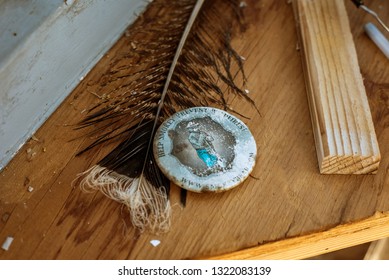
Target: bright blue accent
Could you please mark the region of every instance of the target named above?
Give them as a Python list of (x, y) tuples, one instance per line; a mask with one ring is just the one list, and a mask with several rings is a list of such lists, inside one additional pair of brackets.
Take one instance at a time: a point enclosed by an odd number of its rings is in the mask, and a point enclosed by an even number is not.
[(207, 166), (208, 167), (213, 167), (217, 163), (218, 159), (215, 155), (210, 154), (206, 149), (200, 149), (196, 150), (198, 155), (204, 162)]

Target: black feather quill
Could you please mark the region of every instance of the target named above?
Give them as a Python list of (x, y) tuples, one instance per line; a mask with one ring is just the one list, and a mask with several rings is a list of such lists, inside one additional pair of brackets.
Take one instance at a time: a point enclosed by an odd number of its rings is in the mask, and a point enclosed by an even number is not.
[(249, 102), (253, 103), (244, 90), (246, 80), (243, 69), (243, 59), (231, 46), (231, 35), (243, 27), (241, 2), (233, 0), (155, 0), (149, 8), (154, 14), (147, 13), (140, 17), (141, 23), (131, 27), (129, 36), (132, 40), (128, 54), (115, 59), (107, 73), (104, 73), (98, 90), (102, 101), (89, 110), (89, 114), (80, 124), (80, 128), (95, 126), (88, 134), (95, 137), (95, 141), (79, 154), (107, 142), (118, 141), (118, 146), (96, 165), (80, 175), (82, 179), (81, 185), (85, 190), (98, 189), (108, 196), (128, 206), (134, 226), (141, 230), (149, 230), (153, 232), (163, 232), (168, 230), (170, 226), (169, 182), (161, 173), (154, 161), (151, 145), (155, 131), (165, 119), (180, 110), (196, 106), (213, 106), (229, 110), (226, 99), (229, 94), (241, 96)]

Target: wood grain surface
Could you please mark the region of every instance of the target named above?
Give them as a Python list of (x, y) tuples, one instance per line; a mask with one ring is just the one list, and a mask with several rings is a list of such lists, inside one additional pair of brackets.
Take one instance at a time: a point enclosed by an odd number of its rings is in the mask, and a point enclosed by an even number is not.
[(329, 249), (340, 249), (352, 247), (356, 244), (361, 244), (370, 241), (379, 242), (374, 240), (384, 241), (388, 238), (380, 239), (384, 236), (386, 236), (389, 229), (389, 216), (379, 213), (370, 218), (357, 222), (341, 225), (325, 231), (287, 239), (280, 241), (272, 242), (252, 248), (213, 257), (211, 259), (227, 260), (242, 259), (248, 260), (252, 259), (269, 259), (273, 260), (286, 259), (301, 259), (328, 253)]
[(363, 174), (376, 173), (381, 158), (367, 97), (360, 70), (344, 2), (335, 0), (293, 0), (299, 36), (311, 115), (320, 172), (324, 174)]
[[(367, 93), (382, 157), (381, 163), (376, 175), (321, 175), (318, 168), (300, 54), (297, 47), (297, 35), (292, 7), (287, 1), (249, 0), (245, 12), (249, 26), (244, 35), (235, 39), (233, 44), (245, 58), (250, 92), (261, 112), (260, 117), (249, 104), (238, 99), (232, 101), (234, 106), (252, 119), (245, 120), (256, 139), (259, 153), (253, 175), (240, 186), (228, 192), (216, 194), (204, 194), (188, 193), (186, 208), (179, 207), (179, 189), (172, 185), (171, 196), (173, 208), (172, 228), (169, 233), (158, 236), (137, 232), (130, 226), (128, 211), (99, 193), (85, 193), (71, 183), (77, 175), (101, 159), (110, 147), (103, 147), (79, 157), (74, 155), (91, 140), (79, 137), (83, 131), (74, 131), (71, 125), (85, 117), (85, 110), (98, 100), (92, 92), (100, 82), (101, 73), (110, 68), (113, 57), (124, 57), (131, 49), (130, 37), (123, 36), (20, 152), (0, 174), (0, 244), (9, 236), (15, 238), (8, 251), (0, 250), (0, 259), (187, 259), (212, 257), (249, 248), (258, 249), (270, 242), (274, 244), (295, 237), (300, 238), (302, 249), (309, 253), (298, 255), (299, 259), (321, 253), (303, 238), (315, 232), (319, 236), (340, 225), (348, 226), (367, 219), (372, 227), (381, 225), (379, 217), (386, 217), (389, 211), (389, 61), (363, 33), (363, 23), (372, 19), (351, 5), (351, 1), (346, 2), (359, 62)], [(369, 6), (378, 11), (385, 20), (389, 22), (389, 2), (371, 0)], [(357, 243), (370, 241), (368, 234), (361, 236), (350, 233), (346, 236)], [(331, 243), (326, 252), (338, 249), (348, 244)], [(389, 235), (388, 226), (382, 226), (380, 236)], [(149, 243), (153, 238), (162, 241), (157, 248)], [(285, 246), (285, 259), (289, 249)], [(234, 258), (244, 258), (238, 254)]]

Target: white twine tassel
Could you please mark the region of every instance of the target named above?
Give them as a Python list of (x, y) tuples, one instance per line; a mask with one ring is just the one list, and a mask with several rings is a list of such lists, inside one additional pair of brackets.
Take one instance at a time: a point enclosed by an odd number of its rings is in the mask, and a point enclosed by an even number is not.
[(99, 165), (95, 165), (86, 171), (80, 174), (77, 178), (82, 178), (80, 185), (81, 189), (87, 192), (99, 190), (108, 197), (127, 206), (130, 212), (132, 224), (141, 231), (149, 230), (153, 233), (160, 233), (167, 232), (170, 227), (171, 207), (166, 193), (164, 187), (156, 188), (142, 176), (138, 178), (132, 178), (117, 173)]

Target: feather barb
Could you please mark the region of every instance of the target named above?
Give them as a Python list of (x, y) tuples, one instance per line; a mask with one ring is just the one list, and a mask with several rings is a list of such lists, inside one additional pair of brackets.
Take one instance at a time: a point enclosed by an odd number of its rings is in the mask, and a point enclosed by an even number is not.
[(230, 42), (233, 23), (241, 23), (239, 0), (155, 0), (130, 30), (128, 48), (128, 53), (120, 55), (112, 60), (110, 68), (102, 76), (98, 88), (92, 90), (105, 97), (99, 103), (91, 108), (87, 117), (79, 124), (80, 128), (94, 126), (93, 130), (86, 135), (97, 137), (89, 146), (82, 150), (80, 154), (105, 143), (119, 142), (116, 148), (97, 164), (79, 176), (80, 184), (85, 191), (99, 190), (109, 197), (126, 205), (130, 209), (133, 225), (141, 230), (148, 230), (155, 233), (165, 232), (170, 228), (171, 210), (169, 200), (169, 182), (157, 167), (151, 151), (153, 138), (157, 127), (168, 117), (177, 111), (197, 106), (213, 106), (228, 109), (225, 93), (232, 93), (252, 102), (236, 82), (239, 77), (244, 86), (245, 80), (242, 58), (232, 49)]

